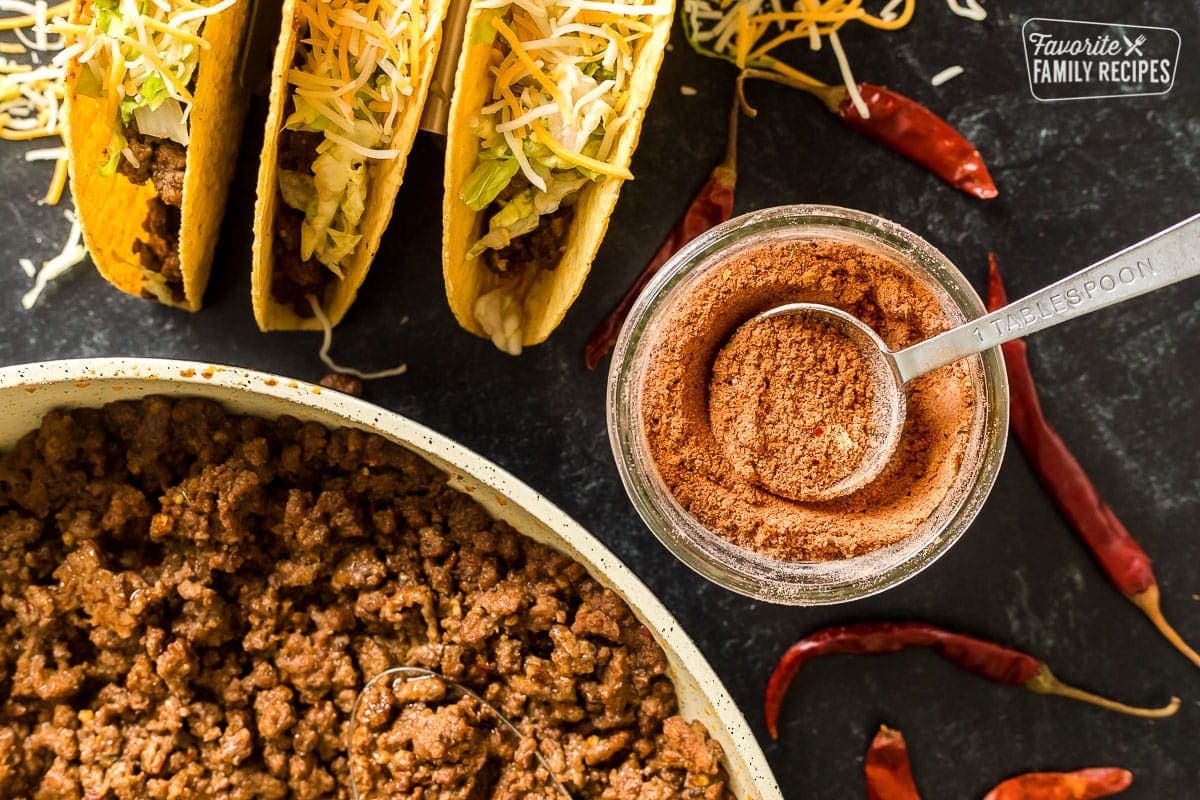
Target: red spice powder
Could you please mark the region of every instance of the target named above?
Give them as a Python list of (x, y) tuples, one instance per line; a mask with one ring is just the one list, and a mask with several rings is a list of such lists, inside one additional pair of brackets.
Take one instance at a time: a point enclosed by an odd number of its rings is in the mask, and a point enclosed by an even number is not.
[[(869, 406), (869, 381), (857, 381), (867, 370), (834, 342), (805, 341), (793, 331), (747, 326), (744, 337), (733, 334), (756, 313), (787, 302), (816, 302), (842, 309), (867, 323), (891, 349), (900, 349), (953, 327), (962, 317), (947, 298), (897, 262), (854, 244), (823, 239), (775, 240), (737, 251), (688, 285), (655, 334), (641, 393), (641, 414), (651, 455), (664, 482), (683, 508), (701, 523), (736, 544), (779, 560), (825, 560), (851, 557), (889, 545), (945, 518), (970, 481), (959, 481), (961, 467), (983, 425), (969, 364), (962, 362), (935, 370), (907, 385), (907, 420), (896, 453), (876, 480), (852, 494), (822, 502), (803, 502), (786, 497), (799, 480), (830, 484), (858, 463), (854, 442), (870, 432), (846, 430), (850, 446), (822, 452), (813, 420), (786, 418), (798, 409), (805, 381), (771, 388), (764, 376), (781, 368), (802, 370), (806, 360), (826, 356), (844, 359), (845, 371), (827, 389), (851, 394), (830, 398), (826, 407), (852, 426), (868, 424), (853, 409)], [(817, 459), (819, 465), (786, 464), (788, 452)]]
[(875, 412), (875, 387), (870, 364), (857, 343), (835, 326), (811, 316), (786, 315), (750, 321), (738, 328), (719, 352), (713, 364), (709, 388), (709, 413), (712, 432), (737, 476), (779, 496), (800, 500), (830, 495), (830, 490), (862, 468), (884, 437), (886, 424)]

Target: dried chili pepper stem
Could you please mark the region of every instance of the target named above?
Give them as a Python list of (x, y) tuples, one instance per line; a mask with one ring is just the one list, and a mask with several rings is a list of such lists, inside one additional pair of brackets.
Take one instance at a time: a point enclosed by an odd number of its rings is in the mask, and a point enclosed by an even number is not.
[(1127, 595), (1128, 599), (1143, 612), (1165, 639), (1196, 666), (1200, 668), (1200, 654), (1190, 646), (1165, 618), (1161, 609), (1159, 588), (1156, 584), (1140, 592)]
[(716, 166), (705, 184), (634, 283), (617, 304), (592, 332), (585, 347), (585, 364), (589, 370), (594, 370), (600, 361), (614, 346), (622, 326), (643, 289), (672, 256), (696, 236), (729, 219), (732, 215), (737, 174), (737, 144), (739, 108), (738, 92), (735, 92), (729, 115), (726, 149), (722, 161)]
[(845, 125), (886, 145), (896, 152), (921, 165), (952, 186), (979, 199), (992, 199), (999, 194), (979, 151), (956, 129), (925, 106), (885, 87), (867, 83), (856, 84), (869, 115), (864, 116), (856, 109), (845, 86), (830, 86), (798, 73), (794, 75), (779, 71), (783, 65), (776, 63), (769, 69), (744, 69), (741, 79), (764, 79), (801, 90), (821, 100)]
[(1064, 684), (1053, 676), (1044, 662), (1028, 654), (1003, 645), (918, 622), (869, 622), (820, 629), (797, 641), (782, 656), (768, 682), (764, 699), (764, 713), (767, 729), (772, 738), (778, 738), (778, 720), (784, 695), (797, 674), (811, 660), (821, 655), (840, 654), (879, 655), (914, 648), (930, 649), (962, 670), (1000, 685), (1021, 687), (1040, 693), (1053, 694), (1097, 705), (1113, 711), (1146, 718), (1158, 718), (1173, 715), (1179, 708), (1178, 697), (1161, 708), (1138, 708), (1115, 702)]
[(864, 764), (868, 800), (921, 800), (912, 773), (906, 742), (901, 732), (881, 725), (867, 751)]
[(1131, 706), (1066, 684), (1057, 678), (1045, 664), (1041, 664), (1036, 675), (1024, 684), (1024, 688), (1037, 693), (1060, 696), (1076, 700), (1127, 715), (1144, 718), (1153, 719), (1169, 717), (1176, 713), (1180, 706), (1180, 699), (1174, 696), (1167, 705), (1159, 708), (1145, 708)]
[[(1044, 416), (1028, 360), (1026, 344), (1018, 339), (1002, 346), (1010, 386), (1012, 431), (1035, 472), (1061, 512), (1084, 541), (1114, 586), (1147, 616), (1167, 641), (1199, 668), (1200, 654), (1187, 644), (1165, 618), (1161, 610), (1160, 593), (1150, 558), (1103, 499), (1079, 462)], [(988, 307), (993, 310), (1007, 305), (1007, 296), (994, 252), (989, 254)]]
[(837, 87), (826, 84), (799, 80), (791, 76), (770, 69), (746, 68), (741, 71), (738, 77), (738, 87), (743, 107), (752, 116), (757, 112), (752, 110), (744, 97), (744, 82), (751, 79), (766, 80), (800, 90), (820, 100), (831, 112), (836, 114), (847, 93), (844, 87)]

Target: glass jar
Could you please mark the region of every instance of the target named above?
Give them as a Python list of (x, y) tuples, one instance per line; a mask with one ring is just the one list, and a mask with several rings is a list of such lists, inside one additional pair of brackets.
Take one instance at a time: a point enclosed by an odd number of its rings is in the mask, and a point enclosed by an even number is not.
[(649, 448), (642, 417), (641, 392), (654, 341), (665, 319), (702, 276), (738, 251), (780, 240), (830, 239), (855, 244), (904, 266), (931, 289), (957, 323), (983, 315), (984, 304), (959, 270), (942, 253), (915, 234), (894, 223), (868, 213), (830, 206), (794, 205), (753, 212), (719, 225), (690, 242), (661, 269), (636, 301), (615, 345), (608, 383), (607, 410), (609, 437), (623, 485), (637, 510), (654, 535), (684, 563), (713, 582), (750, 597), (792, 605), (834, 604), (870, 596), (910, 579), (946, 552), (974, 520), (992, 487), (1004, 454), (1009, 414), (1008, 385), (999, 348), (969, 358), (968, 367), (976, 399), (970, 442), (954, 484), (930, 521), (908, 537), (886, 547), (849, 558), (818, 561), (782, 561), (736, 545), (699, 522), (679, 504), (659, 474)]

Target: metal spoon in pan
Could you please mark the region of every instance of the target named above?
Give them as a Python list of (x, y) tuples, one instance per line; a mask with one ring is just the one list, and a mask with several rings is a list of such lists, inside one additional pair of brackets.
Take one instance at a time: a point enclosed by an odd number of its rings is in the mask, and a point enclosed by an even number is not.
[(797, 316), (815, 326), (824, 325), (849, 339), (863, 355), (874, 388), (871, 432), (865, 454), (858, 466), (841, 480), (828, 487), (773, 486), (765, 479), (762, 485), (773, 493), (803, 501), (827, 500), (856, 491), (877, 478), (897, 448), (904, 425), (906, 410), (904, 385), (929, 371), (1013, 340), (1200, 274), (1200, 215), (1196, 215), (1003, 308), (897, 352), (890, 351), (874, 331), (857, 318), (838, 309), (814, 303), (793, 303), (774, 307), (753, 317), (738, 330), (783, 316)]
[[(393, 687), (404, 684), (433, 680), (441, 681), (449, 690), (472, 699), (490, 714), (499, 724), (519, 741), (528, 738), (500, 711), (474, 691), (434, 671), (410, 666), (399, 666), (382, 671), (371, 678), (358, 694), (352, 707), (347, 734), (347, 749), (350, 756), (349, 772), (352, 797), (356, 800), (377, 800), (371, 795), (360, 792), (355, 776), (355, 755), (357, 740), (355, 735), (361, 721), (360, 715), (365, 711), (364, 698), (381, 682), (391, 678)], [(533, 756), (565, 800), (572, 800), (570, 794), (557, 777), (534, 743)]]

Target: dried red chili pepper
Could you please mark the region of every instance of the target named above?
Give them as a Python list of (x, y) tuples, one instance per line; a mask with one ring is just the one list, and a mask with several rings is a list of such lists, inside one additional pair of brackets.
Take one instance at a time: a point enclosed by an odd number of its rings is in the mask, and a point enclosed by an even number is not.
[[(1131, 785), (1133, 777), (1128, 770), (1112, 767), (1082, 769), (1072, 772), (1047, 772), (1027, 773), (1010, 778), (1000, 783), (987, 794), (984, 800), (1093, 800), (1119, 793)], [(922, 800), (913, 778), (906, 742), (901, 732), (881, 726), (866, 753), (865, 766), (868, 800)]]
[(1133, 777), (1129, 771), (1119, 768), (1107, 767), (1086, 769), (1067, 773), (1028, 773), (1011, 778), (998, 785), (985, 796), (984, 800), (1093, 800), (1119, 793), (1131, 785)]
[(670, 258), (696, 236), (729, 219), (732, 215), (736, 182), (737, 140), (739, 107), (736, 96), (730, 112), (725, 155), (648, 264), (627, 292), (591, 334), (585, 347), (585, 364), (589, 370), (594, 370), (602, 358), (610, 352), (631, 309), (644, 288)]
[(1001, 685), (1022, 687), (1035, 692), (1071, 698), (1130, 715), (1149, 718), (1169, 717), (1178, 710), (1180, 700), (1173, 698), (1165, 707), (1150, 709), (1129, 706), (1064, 684), (1053, 674), (1045, 663), (1021, 651), (964, 634), (945, 630), (929, 624), (916, 622), (871, 622), (832, 627), (815, 631), (792, 645), (778, 662), (770, 678), (765, 692), (764, 711), (767, 729), (772, 738), (778, 738), (778, 720), (783, 698), (792, 681), (802, 668), (815, 657), (831, 654), (886, 654), (912, 648), (928, 648), (964, 671)]
[(868, 800), (921, 800), (913, 778), (906, 742), (900, 731), (881, 726), (870, 744), (865, 760), (865, 770)]
[[(1026, 343), (1016, 340), (1002, 345), (1010, 387), (1012, 431), (1035, 472), (1061, 512), (1085, 542), (1112, 583), (1147, 616), (1165, 638), (1195, 665), (1200, 667), (1200, 655), (1183, 640), (1162, 614), (1159, 589), (1150, 558), (1103, 499), (1083, 468), (1044, 416), (1028, 361)], [(1007, 305), (1007, 297), (994, 253), (989, 254), (988, 308), (993, 310)]]
[(862, 117), (852, 101), (846, 87), (809, 83), (770, 70), (748, 69), (743, 71), (742, 78), (757, 78), (769, 80), (802, 90), (818, 98), (847, 126), (884, 144), (900, 154), (921, 165), (955, 188), (980, 199), (991, 199), (998, 196), (998, 190), (978, 150), (964, 135), (924, 105), (895, 91), (868, 82), (856, 85), (869, 114), (868, 118)]

